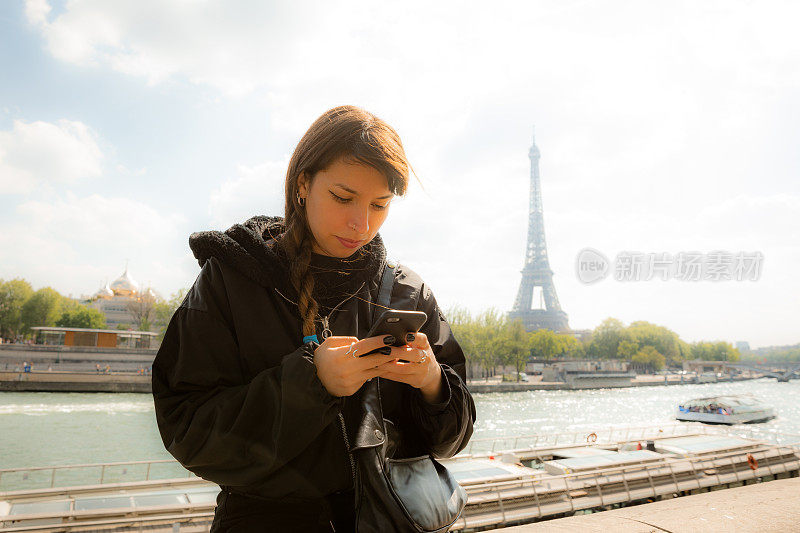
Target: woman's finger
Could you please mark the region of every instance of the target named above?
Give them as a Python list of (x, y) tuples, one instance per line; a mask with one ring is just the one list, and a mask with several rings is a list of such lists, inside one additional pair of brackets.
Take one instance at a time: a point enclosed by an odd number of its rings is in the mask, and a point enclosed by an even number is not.
[(395, 343), (395, 338), (390, 335), (384, 335), (382, 336), (375, 336), (359, 340), (355, 343), (354, 348), (358, 355), (364, 355), (374, 350), (382, 347), (389, 346)]
[(358, 341), (357, 337), (345, 336), (331, 336), (324, 340), (321, 345), (325, 345), (326, 347), (335, 348), (344, 346), (348, 346)]
[(378, 353), (356, 358), (353, 364), (356, 369), (365, 370), (378, 367), (385, 364), (393, 361), (397, 359), (398, 355), (394, 352), (398, 348), (392, 348), (389, 354)]
[(430, 348), (429, 342), (427, 337), (424, 333), (420, 332), (409, 332), (406, 336), (406, 341), (407, 345), (413, 347), (422, 349), (426, 349)]
[(402, 350), (398, 354), (397, 359), (400, 359), (411, 362), (416, 363), (424, 362), (426, 359), (426, 352), (419, 348), (406, 346), (398, 348), (398, 350)]

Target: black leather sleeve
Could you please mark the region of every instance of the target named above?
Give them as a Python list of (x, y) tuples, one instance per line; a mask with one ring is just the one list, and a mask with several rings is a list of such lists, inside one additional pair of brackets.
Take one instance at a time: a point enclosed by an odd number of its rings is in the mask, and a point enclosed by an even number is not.
[(152, 382), (156, 418), (161, 437), (166, 448), (184, 467), (202, 477), (221, 485), (249, 485), (258, 483), (299, 454), (336, 418), (341, 400), (330, 395), (318, 379), (312, 359), (312, 344), (303, 345), (283, 357), (280, 365), (262, 371), (247, 383), (240, 368), (237, 343), (232, 327), (224, 320), (224, 295), (220, 293), (220, 272), (208, 261), (183, 304), (173, 315), (153, 365)]
[(466, 386), (465, 379), (465, 358), (462, 350), (455, 338), (430, 289), (423, 283), (420, 290), (417, 309), (425, 312), (428, 316), (428, 320), (420, 330), (427, 336), (434, 354), (442, 369), (442, 378), (445, 391), (443, 402), (436, 404), (430, 404), (425, 401), (418, 389), (408, 388), (408, 401), (409, 415), (427, 449), (434, 457), (441, 458), (451, 457), (465, 448), (472, 434), (476, 414), (474, 402)]

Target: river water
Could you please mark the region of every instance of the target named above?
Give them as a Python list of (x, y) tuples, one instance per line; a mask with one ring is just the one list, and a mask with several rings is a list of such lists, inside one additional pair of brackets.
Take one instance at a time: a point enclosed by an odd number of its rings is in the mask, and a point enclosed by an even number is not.
[[(0, 393), (0, 469), (23, 467), (171, 458), (164, 449), (156, 426), (151, 396), (147, 394), (11, 393)], [(800, 435), (800, 380), (779, 384), (773, 379), (764, 379), (732, 383), (701, 384), (573, 391), (539, 391), (474, 394), (477, 412), (474, 438), (560, 432), (575, 430), (598, 431), (603, 428), (633, 425), (642, 426), (674, 423), (674, 409), (677, 404), (691, 398), (718, 394), (751, 393), (777, 410), (777, 418), (767, 423), (747, 426), (767, 436), (775, 433)]]

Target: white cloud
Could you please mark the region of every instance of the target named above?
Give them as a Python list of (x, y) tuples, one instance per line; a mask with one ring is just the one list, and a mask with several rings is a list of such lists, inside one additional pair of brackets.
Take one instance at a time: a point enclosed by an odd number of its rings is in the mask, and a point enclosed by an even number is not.
[(284, 210), (284, 181), (288, 161), (268, 162), (251, 167), (240, 165), (237, 170), (237, 177), (225, 181), (215, 190), (210, 194), (209, 209), (212, 226), (217, 229), (223, 230), (252, 216), (262, 214), (283, 216)]
[(166, 295), (191, 283), (196, 272), (186, 240), (186, 222), (180, 214), (159, 212), (146, 204), (126, 198), (106, 197), (97, 194), (81, 197), (69, 193), (64, 197), (53, 201), (37, 200), (21, 203), (15, 208), (14, 222), (5, 224), (0, 233), (0, 277), (6, 278), (18, 276), (28, 279), (36, 287), (50, 285), (65, 294), (81, 295), (93, 293), (104, 279), (111, 281), (121, 274), (128, 260), (131, 274), (142, 285), (152, 284), (159, 293)]
[(78, 121), (60, 120), (56, 124), (39, 121), (28, 123), (19, 120), (15, 120), (11, 131), (0, 131), (0, 194), (29, 192), (41, 183), (54, 183), (71, 184), (81, 179), (99, 176), (102, 170), (103, 155), (96, 141), (97, 136), (84, 124)]
[[(796, 341), (795, 332), (775, 317), (795, 314), (800, 281), (792, 278), (789, 265), (798, 255), (789, 235), (796, 234), (797, 160), (796, 94), (800, 81), (800, 44), (794, 28), (800, 6), (790, 3), (681, 2), (668, 4), (617, 2), (499, 2), (484, 4), (406, 2), (388, 8), (375, 2), (187, 2), (72, 0), (55, 16), (44, 0), (27, 1), (28, 20), (40, 30), (49, 51), (64, 62), (125, 73), (167, 87), (173, 79), (245, 104), (250, 111), (266, 114), (279, 151), (287, 149), (325, 108), (350, 102), (373, 111), (396, 127), (429, 195), (413, 188), (409, 198), (396, 204), (382, 233), (397, 257), (420, 270), (444, 303), (461, 302), (474, 309), (495, 305), (507, 310), (516, 294), (527, 232), (528, 159), (531, 125), (536, 122), (540, 147), (546, 231), (559, 296), (576, 327), (590, 327), (609, 314), (638, 320), (656, 317), (690, 338), (712, 331), (731, 340), (744, 337), (755, 345)], [(762, 249), (769, 266), (776, 257), (780, 266), (757, 285), (760, 295), (742, 286), (611, 284), (589, 289), (574, 280), (573, 256), (586, 245), (613, 253), (619, 250)], [(210, 195), (209, 208), (214, 227), (223, 228), (256, 213), (279, 214), (283, 212), (282, 186), (285, 163), (242, 166)], [(748, 322), (741, 311), (750, 301), (772, 311)], [(685, 309), (688, 300), (702, 303), (699, 316)], [(230, 161), (244, 160), (232, 151)]]

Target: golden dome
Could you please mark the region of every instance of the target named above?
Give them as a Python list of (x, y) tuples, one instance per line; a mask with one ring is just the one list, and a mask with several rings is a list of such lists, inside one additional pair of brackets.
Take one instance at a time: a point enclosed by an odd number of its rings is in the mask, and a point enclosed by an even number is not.
[(94, 294), (93, 299), (110, 299), (114, 297), (114, 293), (107, 283)]
[(111, 283), (110, 288), (115, 295), (124, 296), (130, 296), (136, 294), (139, 290), (139, 285), (130, 277), (126, 266), (124, 273), (117, 279)]

